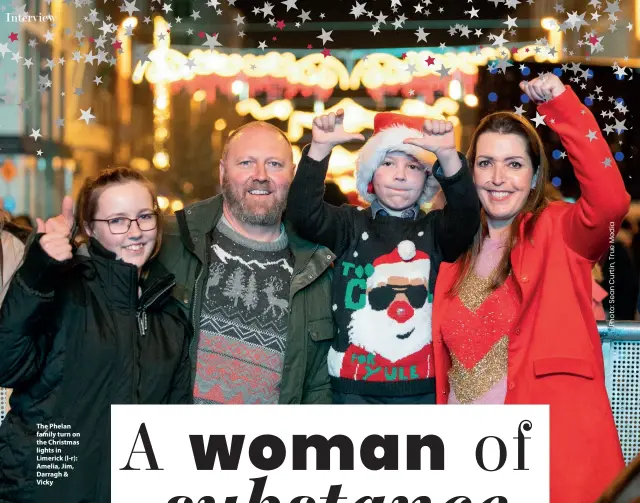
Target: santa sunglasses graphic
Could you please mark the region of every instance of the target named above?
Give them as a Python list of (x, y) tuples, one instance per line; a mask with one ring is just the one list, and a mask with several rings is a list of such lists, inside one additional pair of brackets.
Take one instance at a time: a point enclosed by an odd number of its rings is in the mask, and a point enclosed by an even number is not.
[(348, 325), (350, 345), (344, 353), (331, 348), (328, 357), (330, 374), (354, 380), (364, 380), (382, 382), (421, 379), (432, 377), (430, 344), (431, 340), (431, 305), (428, 301), (428, 283), (431, 261), (426, 253), (416, 250), (414, 243), (408, 240), (400, 243), (394, 251), (373, 261), (374, 271), (367, 281), (366, 300), (365, 306), (354, 312)]

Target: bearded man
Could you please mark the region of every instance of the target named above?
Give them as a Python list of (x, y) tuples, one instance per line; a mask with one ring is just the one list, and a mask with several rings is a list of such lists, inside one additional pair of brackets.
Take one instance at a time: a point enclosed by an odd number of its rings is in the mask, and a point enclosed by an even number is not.
[(330, 304), (330, 266), (335, 257), (328, 249), (304, 241), (283, 224), (282, 218), (295, 169), (290, 142), (281, 130), (265, 122), (251, 122), (233, 132), (225, 144), (219, 167), (222, 194), (186, 207), (167, 223), (159, 259), (178, 278), (174, 292), (192, 322), (194, 334), (190, 349), (194, 395), (194, 403), (331, 403), (331, 392), (327, 366), (327, 353), (334, 334)]

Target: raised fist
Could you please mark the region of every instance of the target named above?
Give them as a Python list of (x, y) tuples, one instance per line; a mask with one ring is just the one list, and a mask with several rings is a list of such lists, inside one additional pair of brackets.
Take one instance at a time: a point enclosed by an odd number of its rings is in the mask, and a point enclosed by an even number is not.
[(565, 91), (565, 87), (561, 80), (555, 75), (551, 73), (544, 73), (540, 76), (530, 81), (522, 81), (519, 85), (522, 91), (532, 100), (537, 104), (545, 102), (557, 97)]

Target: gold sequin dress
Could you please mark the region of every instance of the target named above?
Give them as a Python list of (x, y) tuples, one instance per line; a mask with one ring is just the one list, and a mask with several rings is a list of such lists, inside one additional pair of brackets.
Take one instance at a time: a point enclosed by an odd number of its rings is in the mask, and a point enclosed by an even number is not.
[(448, 375), (450, 387), (449, 403), (456, 404), (503, 404), (506, 396), (507, 370), (509, 338), (519, 305), (511, 276), (497, 289), (491, 293), (489, 276), (480, 274), (499, 261), (501, 245), (486, 238), (479, 260), (479, 264), (462, 286), (459, 294), (450, 306), (445, 316), (441, 329), (443, 340), (450, 354), (452, 365)]

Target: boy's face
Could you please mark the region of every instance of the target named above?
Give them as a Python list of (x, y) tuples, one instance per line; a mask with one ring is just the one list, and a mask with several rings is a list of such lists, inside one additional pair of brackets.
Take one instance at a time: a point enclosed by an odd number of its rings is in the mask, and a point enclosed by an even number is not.
[(389, 152), (374, 174), (372, 182), (375, 190), (376, 197), (386, 206), (390, 209), (398, 211), (411, 207), (418, 201), (422, 194), (427, 174), (425, 166), (412, 156), (398, 152)]

